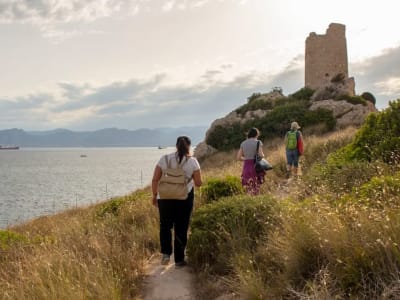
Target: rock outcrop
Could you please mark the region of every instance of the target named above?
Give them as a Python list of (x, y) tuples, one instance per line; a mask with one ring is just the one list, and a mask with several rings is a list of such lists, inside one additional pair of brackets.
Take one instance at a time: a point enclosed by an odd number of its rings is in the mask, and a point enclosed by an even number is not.
[(344, 78), (342, 74), (337, 74), (336, 79), (316, 89), (311, 99), (312, 101), (316, 101), (330, 99), (336, 99), (339, 97), (344, 95), (349, 96), (355, 96), (355, 82), (353, 77), (348, 78)]
[(367, 101), (367, 105), (357, 104), (352, 104), (344, 100), (338, 100), (327, 99), (329, 100), (316, 101), (311, 104), (310, 110), (325, 109), (331, 111), (333, 115), (337, 120), (337, 128), (343, 128), (349, 126), (360, 126), (364, 121), (366, 116), (371, 112), (377, 111), (375, 107), (371, 102)]
[[(366, 100), (366, 105), (349, 103), (347, 100), (333, 100), (340, 98), (341, 95), (349, 96), (354, 88), (354, 81), (351, 77), (346, 80), (339, 80), (336, 82), (332, 82), (316, 91), (310, 99), (311, 104), (309, 108), (311, 110), (325, 109), (331, 111), (337, 122), (338, 129), (350, 126), (360, 126), (363, 122), (368, 114), (377, 110), (372, 102)], [(223, 118), (216, 119), (207, 131), (204, 141), (197, 145), (194, 154), (198, 159), (202, 159), (218, 151), (206, 143), (208, 135), (214, 131), (217, 126), (227, 127), (237, 123), (243, 124), (251, 120), (261, 118), (267, 115), (271, 111), (267, 110), (258, 109), (256, 110), (249, 110), (240, 115), (237, 111), (231, 112)], [(257, 101), (268, 101), (274, 104), (276, 100), (286, 96), (275, 91), (267, 94), (261, 94), (257, 97)]]

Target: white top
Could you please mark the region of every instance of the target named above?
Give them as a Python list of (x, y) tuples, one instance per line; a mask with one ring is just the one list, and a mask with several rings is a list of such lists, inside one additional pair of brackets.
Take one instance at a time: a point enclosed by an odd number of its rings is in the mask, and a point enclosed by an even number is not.
[[(194, 186), (193, 182), (192, 177), (194, 171), (200, 170), (200, 165), (196, 158), (194, 157), (184, 157), (181, 163), (181, 166), (185, 173), (185, 175), (188, 181), (187, 188), (188, 188), (188, 192), (190, 192)], [(167, 156), (170, 168), (177, 168), (178, 164), (177, 156), (177, 152), (167, 154)], [(157, 165), (163, 170), (167, 169), (167, 165), (165, 159), (165, 155), (160, 158), (160, 159), (157, 164)]]

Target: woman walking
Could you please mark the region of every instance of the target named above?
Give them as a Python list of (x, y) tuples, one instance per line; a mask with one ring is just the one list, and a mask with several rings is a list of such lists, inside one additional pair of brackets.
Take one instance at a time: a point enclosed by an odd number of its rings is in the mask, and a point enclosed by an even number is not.
[(240, 148), (237, 154), (237, 159), (243, 161), (242, 176), (242, 185), (248, 194), (253, 195), (258, 195), (260, 191), (260, 186), (264, 181), (265, 172), (257, 173), (254, 168), (255, 156), (257, 152), (260, 157), (265, 157), (262, 148), (263, 144), (258, 138), (260, 134), (259, 130), (256, 128), (251, 128), (247, 135), (247, 139), (241, 143)]
[[(199, 161), (190, 154), (191, 142), (190, 138), (186, 136), (179, 136), (176, 142), (176, 151), (165, 156), (161, 157), (154, 170), (152, 182), (152, 189), (153, 195), (152, 202), (154, 206), (158, 207), (159, 211), (160, 225), (160, 241), (162, 257), (161, 264), (165, 265), (169, 263), (171, 254), (174, 253), (175, 267), (181, 267), (187, 265), (184, 257), (187, 240), (187, 234), (194, 201), (194, 186), (199, 187), (202, 183)], [(182, 168), (186, 179), (187, 196), (184, 200), (172, 199), (161, 199), (158, 191), (159, 183), (163, 173), (168, 168)], [(173, 247), (172, 245), (172, 229), (174, 229)]]

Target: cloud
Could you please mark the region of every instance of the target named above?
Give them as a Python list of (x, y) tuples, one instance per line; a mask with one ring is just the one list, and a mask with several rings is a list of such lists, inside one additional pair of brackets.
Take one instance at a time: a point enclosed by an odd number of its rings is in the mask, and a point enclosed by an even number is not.
[[(197, 125), (208, 125), (215, 119), (223, 116), (239, 106), (245, 103), (247, 97), (254, 92), (265, 89), (265, 82), (256, 74), (244, 74), (226, 82), (208, 77), (206, 81), (201, 77), (198, 82), (193, 84), (180, 84), (172, 85), (165, 82), (166, 74), (158, 74), (146, 80), (142, 79), (133, 79), (126, 81), (118, 81), (100, 86), (96, 86), (90, 83), (78, 84), (64, 82), (58, 84), (58, 90), (51, 94), (28, 95), (14, 99), (0, 99), (0, 128), (18, 127), (31, 130), (36, 129), (66, 128), (84, 130), (91, 130), (109, 127), (115, 127), (131, 129), (170, 126), (175, 127)], [(13, 121), (5, 117), (12, 109)], [(29, 120), (23, 117), (29, 115)]]
[[(216, 67), (208, 70), (193, 83), (188, 82), (171, 84), (168, 80), (169, 76), (165, 73), (157, 74), (149, 78), (138, 78), (122, 81), (115, 81), (103, 84), (63, 82), (59, 83), (55, 92), (31, 94), (13, 99), (6, 98), (0, 99), (0, 128), (18, 127), (29, 130), (64, 128), (79, 130), (93, 130), (112, 127), (131, 129), (170, 126), (174, 127), (203, 125), (208, 126), (216, 119), (223, 117), (246, 102), (250, 94), (270, 92), (273, 87), (281, 87), (286, 95), (301, 89), (304, 84), (304, 56), (296, 56), (281, 73), (270, 75), (254, 72), (241, 73), (230, 79), (224, 79), (224, 72), (232, 72), (230, 65)], [(355, 77), (357, 94), (367, 91), (375, 94), (378, 108), (387, 107), (388, 101), (399, 98), (400, 88), (400, 47), (387, 50), (378, 56), (350, 65), (351, 75)]]
[(400, 95), (400, 77), (391, 77), (384, 81), (378, 82), (374, 85), (379, 89), (381, 90), (381, 94), (386, 95), (393, 95), (395, 94)]
[(209, 0), (168, 0), (163, 4), (162, 9), (163, 11), (168, 12), (174, 10), (174, 9), (183, 10), (190, 8), (198, 8), (203, 6), (209, 3), (211, 1)]
[[(168, 0), (164, 1), (154, 0), (0, 0), (0, 24), (16, 23), (33, 25), (37, 27), (44, 37), (57, 44), (77, 36), (104, 34), (104, 32), (90, 29), (86, 29), (82, 26), (77, 29), (70, 29), (67, 25), (73, 26), (91, 23), (103, 18), (117, 17), (120, 18), (128, 18), (136, 15), (140, 12), (162, 12), (166, 13), (177, 10), (196, 9), (211, 3), (211, 0)], [(240, 4), (240, 0), (230, 0)]]
[(350, 65), (351, 75), (355, 77), (356, 87), (357, 93), (360, 94), (367, 91), (373, 93), (377, 100), (377, 107), (382, 108), (387, 107), (388, 101), (400, 98), (399, 77), (400, 79), (400, 47), (384, 50), (380, 55), (372, 57), (360, 62)]
[(122, 7), (136, 3), (138, 1), (110, 0), (87, 0), (83, 1), (79, 0), (13, 0), (15, 1), (8, 0), (0, 2), (0, 20), (3, 22), (17, 22), (38, 24), (59, 23), (66, 23), (80, 21), (89, 22), (100, 18), (109, 16), (116, 12), (120, 11)]

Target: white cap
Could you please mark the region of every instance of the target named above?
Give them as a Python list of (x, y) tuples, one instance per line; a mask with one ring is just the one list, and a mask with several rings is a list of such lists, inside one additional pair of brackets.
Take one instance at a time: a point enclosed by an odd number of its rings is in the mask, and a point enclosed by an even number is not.
[(301, 128), (298, 124), (297, 122), (292, 122), (291, 125), (291, 130), (297, 130)]

